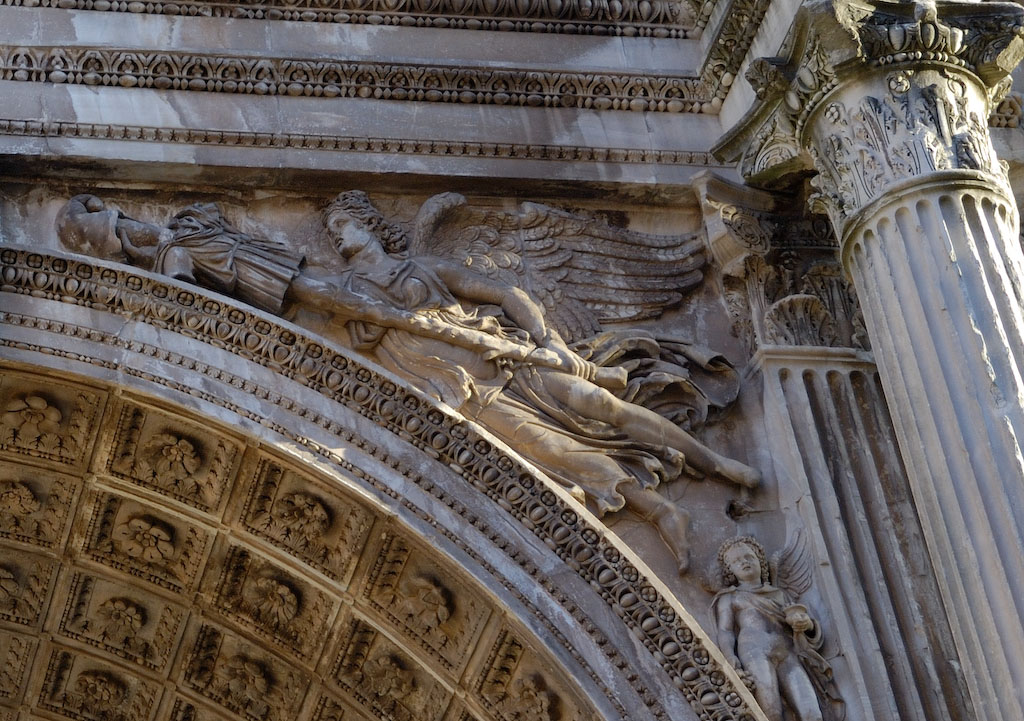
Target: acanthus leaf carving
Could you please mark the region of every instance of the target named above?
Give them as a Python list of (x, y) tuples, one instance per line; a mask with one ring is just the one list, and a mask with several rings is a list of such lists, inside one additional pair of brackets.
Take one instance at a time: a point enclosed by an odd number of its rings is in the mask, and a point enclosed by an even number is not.
[[(1006, 181), (991, 147), (986, 125), (1003, 122), (991, 109), (1005, 94), (1008, 74), (1024, 54), (1024, 11), (1007, 5), (968, 12), (954, 4), (939, 6), (925, 2), (868, 4), (844, 1), (808, 11), (801, 22), (800, 43), (780, 72), (786, 77), (784, 89), (774, 58), (753, 62), (751, 80), (757, 89), (764, 89), (761, 107), (750, 124), (738, 126), (721, 145), (723, 152), (740, 160), (743, 176), (759, 184), (778, 182), (781, 176), (802, 170), (790, 161), (793, 152), (779, 154), (775, 148), (791, 145), (808, 154), (819, 173), (817, 207), (827, 212), (840, 229), (851, 214), (883, 195), (893, 182), (934, 170), (961, 169), (984, 173), (1003, 186)], [(845, 72), (841, 81), (834, 67), (851, 68), (861, 66), (861, 74)]]
[(250, 529), (335, 580), (344, 581), (365, 541), (374, 517), (351, 499), (343, 501), (319, 490), (305, 478), (274, 463), (264, 462), (257, 468), (252, 488), (247, 498), (244, 514), (245, 522)]
[(336, 681), (357, 699), (367, 712), (384, 721), (438, 721), (443, 715), (452, 695), (441, 685), (421, 670), (414, 660), (365, 622), (355, 620), (350, 624), (348, 639), (334, 672)]
[(61, 408), (61, 403), (47, 393), (40, 391), (15, 394), (8, 398), (0, 415), (0, 449), (5, 447), (27, 454), (64, 463), (73, 463), (79, 460), (90, 429), (91, 420), (95, 414), (98, 397), (82, 393), (77, 393), (68, 413)]
[(22, 555), (20, 561), (12, 559), (0, 566), (0, 618), (11, 623), (32, 627), (39, 623), (41, 611), (56, 572), (58, 564), (52, 560)]
[(765, 342), (781, 345), (805, 345), (830, 347), (837, 344), (838, 338), (833, 319), (819, 298), (808, 294), (795, 294), (782, 299), (771, 305), (765, 313)]
[(254, 649), (240, 638), (209, 625), (203, 625), (199, 630), (186, 670), (186, 681), (192, 688), (229, 711), (251, 721), (281, 721), (293, 717), (295, 705), (308, 682), (301, 672), (272, 658), (263, 650)]
[(172, 590), (184, 590), (194, 583), (209, 536), (196, 526), (166, 515), (157, 514), (146, 507), (114, 495), (96, 495), (86, 549), (93, 558), (115, 569), (126, 570), (159, 586)]

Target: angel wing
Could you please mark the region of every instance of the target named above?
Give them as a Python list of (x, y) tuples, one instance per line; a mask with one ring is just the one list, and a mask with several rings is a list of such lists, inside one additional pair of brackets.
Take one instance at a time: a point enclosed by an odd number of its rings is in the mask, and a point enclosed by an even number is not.
[(590, 337), (601, 330), (601, 324), (640, 320), (659, 316), (667, 307), (679, 302), (685, 292), (701, 283), (706, 257), (699, 235), (666, 236), (635, 232), (534, 203), (522, 203), (516, 212), (471, 208), (461, 194), (445, 193), (426, 200), (417, 216), (410, 242), (410, 253), (448, 257), (496, 280), (522, 288), (543, 306), (549, 320), (569, 343)]
[(775, 572), (774, 585), (784, 591), (793, 599), (797, 599), (810, 589), (813, 580), (812, 565), (812, 558), (802, 530), (798, 528), (784, 548), (773, 556), (771, 565)]

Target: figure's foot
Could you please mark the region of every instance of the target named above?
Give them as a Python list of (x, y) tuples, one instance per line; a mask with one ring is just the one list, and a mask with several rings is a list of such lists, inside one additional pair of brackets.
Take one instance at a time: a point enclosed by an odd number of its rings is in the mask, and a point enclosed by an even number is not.
[(724, 458), (718, 470), (721, 476), (725, 479), (745, 488), (754, 489), (758, 487), (762, 479), (761, 472), (752, 467), (735, 460)]
[(651, 516), (651, 520), (676, 559), (678, 573), (684, 576), (689, 570), (690, 563), (688, 535), (689, 517), (688, 513), (671, 502), (666, 501)]

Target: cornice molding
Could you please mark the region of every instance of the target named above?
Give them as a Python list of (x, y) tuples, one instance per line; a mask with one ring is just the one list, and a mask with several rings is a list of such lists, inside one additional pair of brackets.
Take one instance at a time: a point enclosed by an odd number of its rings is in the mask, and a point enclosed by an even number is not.
[(325, 23), (384, 25), (518, 32), (674, 38), (685, 38), (695, 34), (699, 18), (706, 22), (715, 0), (700, 3), (695, 0), (617, 0), (613, 2), (594, 2), (590, 0), (565, 0), (558, 2), (539, 0), (388, 0), (278, 0), (231, 2), (196, 0), (141, 2), (126, 0), (0, 0), (0, 6), (53, 8), (104, 12), (203, 17), (216, 17)]
[(176, 51), (150, 52), (88, 47), (7, 47), (0, 49), (0, 80), (217, 92), (233, 94), (365, 98), (475, 104), (669, 112), (698, 112), (706, 101), (703, 85), (696, 78), (614, 73), (567, 72), (376, 63), (364, 61), (338, 61), (184, 53)]
[[(617, 548), (621, 542), (577, 512), (529, 468), (481, 435), (472, 425), (440, 409), (353, 358), (265, 314), (234, 305), (230, 300), (115, 265), (14, 248), (0, 249), (0, 292), (31, 296), (131, 317), (136, 321), (186, 335), (253, 362), (344, 405), (451, 467), (498, 504), (529, 533), (534, 534), (601, 595), (610, 609), (627, 626), (677, 686), (701, 721), (753, 721), (764, 718), (733, 670), (720, 663), (720, 657), (695, 622), (645, 568), (633, 564), (632, 555)], [(267, 391), (267, 401), (286, 401), (279, 394)], [(661, 704), (649, 693), (651, 707)]]
[[(134, 51), (130, 49), (7, 46), (0, 50), (0, 79), (36, 82), (63, 82), (250, 94), (369, 97), (399, 100), (664, 112), (717, 113), (733, 82), (767, 10), (770, 0), (733, 0), (713, 31), (707, 54), (697, 76), (659, 76), (642, 74), (567, 72), (327, 61), (296, 58), (257, 58)], [(400, 10), (428, 0), (406, 0), (392, 15), (372, 11), (386, 0), (375, 0), (360, 12), (294, 9), (280, 15), (267, 6), (231, 5), (230, 17), (257, 17), (315, 22), (337, 22), (564, 33), (569, 25), (578, 33), (685, 38), (690, 31), (654, 32), (667, 26), (633, 26), (627, 18), (650, 13), (668, 16), (674, 13), (672, 0), (634, 0), (588, 5), (586, 0), (558, 3), (558, 19), (592, 11), (596, 16), (608, 15), (614, 7), (621, 7), (621, 19), (583, 29), (580, 23), (549, 27), (555, 4), (536, 0), (537, 8), (528, 8), (524, 14), (537, 13), (537, 19), (505, 20), (489, 27), (473, 14), (480, 7), (511, 12), (518, 6), (506, 0), (466, 0), (470, 7), (459, 10), (433, 3), (437, 17), (405, 14)], [(183, 3), (146, 3), (117, 0), (0, 0), (0, 5), (82, 9), (143, 14), (208, 15), (217, 7), (228, 17), (228, 7), (199, 0)], [(696, 21), (705, 30), (717, 0), (706, 0)], [(169, 64), (165, 72), (148, 75), (137, 67), (155, 62), (158, 56)], [(340, 4), (354, 4), (355, 0), (325, 0)], [(127, 62), (131, 70), (120, 69)]]
[(651, 164), (675, 166), (722, 166), (708, 151), (654, 150), (627, 148), (462, 141), (421, 139), (380, 138), (338, 135), (320, 135), (300, 133), (273, 133), (212, 129), (163, 128), (150, 126), (65, 122), (49, 122), (0, 119), (0, 135), (28, 137), (78, 138), (92, 140), (116, 140), (213, 146), (274, 149), (287, 148), (333, 152), (380, 153), (442, 157), (455, 157), (597, 163)]

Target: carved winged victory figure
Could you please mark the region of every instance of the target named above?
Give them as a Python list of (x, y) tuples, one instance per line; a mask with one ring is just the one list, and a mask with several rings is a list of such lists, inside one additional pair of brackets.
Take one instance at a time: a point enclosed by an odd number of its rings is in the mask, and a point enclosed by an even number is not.
[[(347, 267), (340, 274), (316, 276), (265, 244), (248, 248), (252, 240), (219, 219), (203, 238), (235, 247), (218, 262), (219, 275), (206, 270), (202, 240), (185, 247), (175, 227), (161, 229), (120, 216), (106, 219), (117, 241), (108, 244), (107, 257), (119, 257), (245, 299), (252, 294), (237, 268), (258, 253), (273, 279), (261, 307), (275, 312), (292, 303), (331, 314), (345, 336), (339, 340), (482, 425), (602, 514), (627, 507), (653, 523), (685, 572), (689, 564), (688, 513), (655, 490), (657, 485), (686, 473), (754, 488), (761, 478), (757, 470), (716, 453), (692, 435), (712, 408), (731, 402), (728, 365), (714, 354), (638, 331), (602, 331), (602, 323), (654, 317), (700, 281), (704, 258), (698, 238), (638, 234), (535, 204), (524, 204), (515, 212), (472, 208), (457, 194), (440, 194), (424, 203), (409, 231), (386, 220), (360, 190), (340, 194), (324, 211), (325, 228)], [(58, 233), (69, 249), (96, 254), (101, 243), (89, 240), (95, 212), (113, 213), (88, 196), (76, 196), (58, 218)], [(156, 265), (149, 258), (167, 257), (166, 246), (179, 246), (178, 265)], [(223, 282), (235, 265), (234, 285)], [(156, 248), (144, 254), (127, 246)]]

